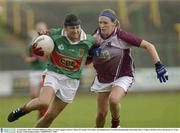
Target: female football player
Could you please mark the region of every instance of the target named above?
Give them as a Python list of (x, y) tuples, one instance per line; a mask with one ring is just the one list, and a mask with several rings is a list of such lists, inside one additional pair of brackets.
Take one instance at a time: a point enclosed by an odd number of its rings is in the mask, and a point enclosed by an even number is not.
[(132, 84), (134, 80), (133, 74), (134, 70), (133, 65), (133, 60), (131, 54), (131, 47), (139, 47), (145, 49), (149, 53), (152, 58), (153, 62), (155, 65), (155, 69), (157, 74), (157, 78), (162, 82), (166, 82), (168, 79), (167, 71), (164, 65), (163, 65), (153, 44), (138, 37), (122, 30), (119, 26), (119, 22), (116, 15), (114, 11), (110, 9), (106, 9), (99, 14), (99, 27), (94, 34), (94, 36), (99, 44), (95, 49), (91, 50), (91, 54), (98, 53), (100, 54), (96, 57), (93, 57), (93, 63), (95, 70), (96, 68), (97, 75), (91, 88), (92, 91), (97, 92), (97, 103), (98, 109), (97, 107), (96, 127), (103, 127), (105, 123), (106, 116), (108, 111), (108, 106), (109, 106), (112, 118), (112, 128), (120, 127), (120, 106), (121, 98), (127, 93), (128, 89)]

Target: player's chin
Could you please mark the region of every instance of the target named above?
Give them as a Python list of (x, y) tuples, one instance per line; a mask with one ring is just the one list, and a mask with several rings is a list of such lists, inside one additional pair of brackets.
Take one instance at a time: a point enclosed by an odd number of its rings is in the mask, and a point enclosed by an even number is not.
[(101, 30), (101, 34), (104, 36), (107, 36), (108, 34), (105, 30)]
[(79, 34), (74, 34), (72, 37), (73, 40), (78, 40), (80, 36)]

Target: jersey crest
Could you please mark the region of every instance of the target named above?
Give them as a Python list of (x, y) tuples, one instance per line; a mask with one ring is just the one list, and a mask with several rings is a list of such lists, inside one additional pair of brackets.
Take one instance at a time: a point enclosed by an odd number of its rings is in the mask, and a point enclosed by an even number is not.
[(61, 43), (58, 47), (59, 50), (64, 50), (64, 45), (62, 44)]

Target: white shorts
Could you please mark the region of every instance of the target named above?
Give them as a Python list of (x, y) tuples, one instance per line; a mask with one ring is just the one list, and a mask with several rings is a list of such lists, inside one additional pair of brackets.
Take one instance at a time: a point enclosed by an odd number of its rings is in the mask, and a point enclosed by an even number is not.
[(61, 99), (63, 102), (70, 103), (72, 102), (75, 96), (77, 90), (79, 86), (80, 81), (79, 80), (70, 78), (62, 74), (55, 73), (55, 72), (48, 71), (45, 73), (45, 77), (43, 86), (49, 86), (53, 88), (55, 93), (57, 97)]
[(30, 87), (31, 86), (39, 87), (38, 86), (40, 85), (41, 77), (43, 73), (43, 71), (30, 71), (29, 76)]
[(130, 88), (134, 82), (134, 78), (132, 77), (126, 76), (124, 76), (119, 78), (113, 82), (109, 83), (100, 83), (97, 78), (98, 77), (95, 77), (95, 81), (94, 81), (92, 86), (91, 87), (91, 91), (98, 92), (107, 92), (111, 91), (112, 87), (117, 86), (118, 86), (124, 89), (125, 92), (129, 91), (128, 90), (128, 88)]

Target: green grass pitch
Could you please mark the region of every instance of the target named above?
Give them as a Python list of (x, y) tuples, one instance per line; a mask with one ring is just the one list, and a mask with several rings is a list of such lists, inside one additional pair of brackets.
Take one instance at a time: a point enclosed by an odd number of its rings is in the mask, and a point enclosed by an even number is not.
[[(180, 92), (148, 92), (144, 93), (130, 93), (122, 99), (121, 120), (121, 127), (128, 128), (180, 128)], [(78, 94), (75, 99), (73, 103), (69, 104), (65, 109), (55, 120), (51, 126), (53, 128), (91, 128), (95, 127), (96, 107), (96, 95), (93, 93), (89, 94)], [(30, 100), (28, 97), (16, 96), (12, 97), (0, 97), (0, 127), (8, 128), (11, 127), (19, 128), (21, 127), (25, 128), (26, 127), (32, 127), (35, 125), (37, 118), (37, 111), (31, 112), (31, 113), (12, 123), (7, 123), (7, 116), (9, 112), (21, 105)], [(111, 126), (110, 122), (111, 120), (109, 112), (108, 114), (105, 127), (108, 128)]]

